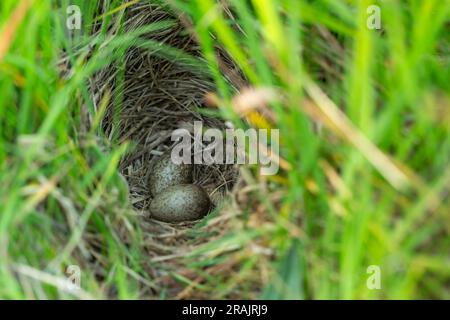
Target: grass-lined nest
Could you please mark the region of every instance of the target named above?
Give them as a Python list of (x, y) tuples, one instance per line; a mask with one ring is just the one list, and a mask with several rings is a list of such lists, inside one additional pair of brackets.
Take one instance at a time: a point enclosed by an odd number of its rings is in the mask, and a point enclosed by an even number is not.
[[(160, 51), (141, 48), (136, 45), (128, 48), (122, 62), (114, 63), (96, 74), (91, 81), (91, 90), (97, 104), (110, 92), (111, 96), (102, 124), (103, 132), (113, 141), (118, 142), (131, 141), (134, 146), (133, 151), (127, 154), (120, 162), (120, 171), (127, 181), (130, 192), (130, 200), (136, 211), (142, 216), (143, 224), (149, 232), (160, 234), (166, 232), (173, 233), (173, 228), (178, 229), (183, 226), (190, 226), (192, 223), (166, 224), (149, 219), (149, 208), (153, 197), (149, 187), (149, 177), (154, 164), (162, 154), (173, 146), (175, 142), (171, 140), (171, 135), (174, 130), (182, 128), (192, 130), (194, 121), (202, 121), (204, 128), (212, 128), (225, 129), (225, 123), (219, 118), (204, 115), (202, 103), (206, 93), (214, 90), (214, 83), (205, 73), (197, 72), (186, 63), (180, 63), (172, 56), (166, 58), (164, 48)], [(202, 61), (198, 45), (179, 20), (165, 9), (146, 3), (139, 3), (128, 8), (125, 15), (124, 33), (130, 32), (144, 26), (157, 22), (171, 20), (176, 22), (169, 27), (146, 33), (140, 37), (183, 51)], [(234, 165), (201, 165), (195, 164), (193, 170), (193, 183), (201, 187), (208, 193), (214, 208), (218, 205), (237, 180), (238, 168)]]

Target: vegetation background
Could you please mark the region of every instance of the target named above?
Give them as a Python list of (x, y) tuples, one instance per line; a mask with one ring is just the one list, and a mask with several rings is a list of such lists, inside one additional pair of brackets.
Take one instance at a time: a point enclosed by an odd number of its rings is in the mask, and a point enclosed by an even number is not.
[[(214, 113), (240, 127), (280, 128), (280, 171), (277, 176), (260, 177), (256, 167), (248, 166), (240, 172), (247, 186), (233, 195), (244, 199), (238, 207), (231, 204), (195, 226), (193, 238), (203, 236), (210, 221), (226, 212), (231, 228), (182, 256), (177, 270), (150, 260), (142, 246), (144, 234), (127, 198), (127, 186), (117, 170), (118, 162), (131, 146), (127, 143), (111, 145), (106, 151), (99, 124), (103, 113), (94, 111), (88, 87), (90, 75), (112, 63), (120, 63), (124, 53), (147, 30), (164, 28), (164, 21), (127, 35), (110, 37), (107, 31), (112, 25), (120, 29), (126, 9), (139, 1), (66, 1), (1, 0), (0, 5), (0, 299), (107, 298), (180, 298), (373, 299), (450, 298), (450, 6), (449, 0), (247, 0), (166, 0), (141, 1), (155, 3), (183, 16), (189, 31), (198, 41), (204, 58), (191, 57), (208, 71), (216, 85)], [(236, 101), (240, 101), (216, 55), (218, 45), (228, 52), (253, 90), (246, 91), (259, 103), (250, 106), (252, 113), (243, 115)], [(65, 28), (68, 5), (79, 5), (82, 15), (82, 30), (73, 34)], [(381, 268), (381, 290), (367, 288), (367, 268), (373, 264)], [(81, 290), (67, 286), (66, 267), (72, 265), (81, 267)], [(369, 6), (375, 4), (381, 8), (381, 30), (371, 30), (367, 24)], [(186, 54), (163, 46), (157, 53), (175, 62)], [(65, 54), (71, 63), (70, 76), (62, 77), (61, 57)], [(101, 31), (98, 37), (90, 36), (94, 23)], [(84, 122), (87, 115), (93, 120), (87, 131)], [(156, 274), (147, 272), (149, 263)]]

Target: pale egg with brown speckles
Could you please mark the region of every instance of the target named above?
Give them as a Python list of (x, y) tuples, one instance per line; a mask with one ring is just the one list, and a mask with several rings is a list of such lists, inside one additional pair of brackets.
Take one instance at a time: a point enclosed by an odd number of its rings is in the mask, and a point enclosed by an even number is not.
[(166, 222), (179, 222), (195, 220), (203, 218), (208, 212), (210, 208), (210, 200), (208, 195), (204, 189), (196, 185), (190, 184), (183, 184), (169, 187), (154, 197), (149, 208), (151, 214), (151, 218)]
[(182, 184), (187, 184), (192, 183), (193, 167), (191, 164), (176, 164), (172, 161), (171, 156), (171, 150), (168, 150), (160, 156), (160, 158), (156, 161), (151, 170), (149, 177), (149, 188), (151, 193), (154, 197), (156, 196), (165, 189), (171, 186)]

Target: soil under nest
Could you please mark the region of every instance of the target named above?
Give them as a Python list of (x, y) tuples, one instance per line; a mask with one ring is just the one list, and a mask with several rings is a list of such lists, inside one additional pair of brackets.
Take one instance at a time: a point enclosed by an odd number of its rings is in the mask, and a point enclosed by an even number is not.
[[(167, 224), (148, 219), (148, 208), (152, 199), (148, 183), (148, 177), (154, 163), (162, 153), (173, 146), (175, 142), (171, 141), (171, 135), (174, 129), (184, 128), (191, 130), (195, 121), (201, 121), (204, 128), (226, 129), (224, 120), (204, 115), (200, 111), (203, 107), (202, 103), (206, 94), (215, 90), (212, 79), (190, 70), (189, 66), (183, 65), (139, 47), (130, 47), (126, 52), (124, 59), (124, 69), (118, 64), (113, 64), (94, 75), (91, 81), (91, 91), (98, 106), (107, 92), (112, 94), (101, 126), (108, 137), (120, 143), (124, 141), (132, 141), (136, 147), (121, 160), (119, 169), (129, 185), (130, 200), (134, 208), (142, 217), (142, 225), (153, 234), (173, 233), (173, 228), (189, 227), (192, 223)], [(146, 3), (139, 3), (128, 8), (125, 15), (124, 32), (129, 32), (146, 25), (169, 19), (177, 21), (172, 27), (148, 33), (142, 36), (184, 51), (202, 60), (199, 46), (175, 16), (163, 8)], [(204, 188), (210, 196), (213, 206), (217, 206), (234, 186), (238, 176), (238, 168), (234, 165), (194, 165), (194, 183)], [(122, 83), (117, 80), (119, 75), (123, 77)]]

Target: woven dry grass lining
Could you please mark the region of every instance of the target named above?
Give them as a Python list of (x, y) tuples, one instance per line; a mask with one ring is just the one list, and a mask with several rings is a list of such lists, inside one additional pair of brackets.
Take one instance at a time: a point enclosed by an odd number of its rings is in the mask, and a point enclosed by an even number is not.
[[(97, 105), (108, 91), (112, 93), (109, 105), (102, 123), (103, 130), (110, 139), (113, 135), (121, 142), (127, 140), (132, 142), (136, 145), (135, 149), (121, 160), (120, 171), (127, 181), (130, 191), (130, 202), (141, 215), (146, 216), (148, 207), (152, 199), (148, 186), (148, 176), (154, 162), (166, 150), (172, 147), (171, 134), (173, 130), (181, 128), (192, 130), (194, 121), (202, 121), (204, 128), (212, 128), (225, 129), (225, 124), (221, 119), (203, 115), (200, 111), (205, 94), (215, 89), (212, 79), (191, 70), (188, 65), (178, 63), (153, 52), (136, 47), (130, 47), (125, 54), (123, 68), (116, 64), (111, 65), (96, 74), (92, 80), (92, 89)], [(213, 204), (217, 205), (232, 188), (238, 176), (238, 168), (233, 165), (194, 165), (194, 183), (204, 188), (210, 196)], [(172, 27), (145, 34), (144, 38), (153, 40), (166, 45), (180, 49), (202, 60), (198, 45), (180, 22), (176, 22)], [(128, 32), (155, 22), (169, 20), (179, 21), (165, 9), (150, 4), (142, 3), (127, 8), (124, 31)], [(124, 80), (120, 85), (116, 78), (122, 74)], [(122, 103), (118, 103), (119, 98)]]

